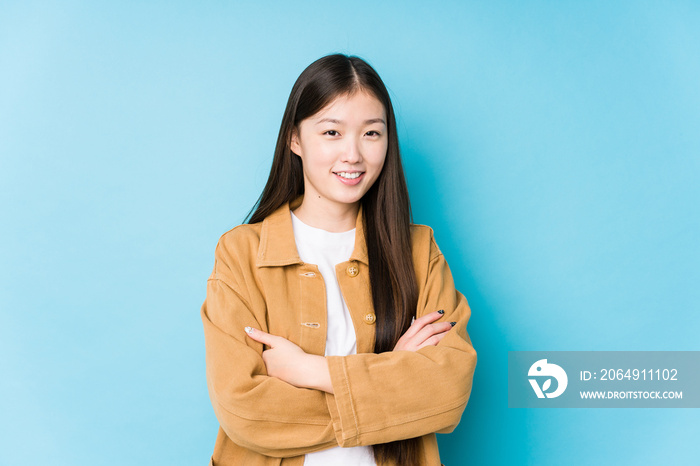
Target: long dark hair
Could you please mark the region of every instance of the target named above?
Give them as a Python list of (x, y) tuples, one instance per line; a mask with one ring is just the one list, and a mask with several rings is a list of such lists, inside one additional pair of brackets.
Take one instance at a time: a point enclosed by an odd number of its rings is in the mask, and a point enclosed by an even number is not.
[[(400, 156), (394, 111), (387, 89), (376, 71), (360, 57), (332, 54), (316, 60), (303, 71), (293, 86), (282, 120), (269, 177), (249, 223), (257, 223), (286, 203), (304, 193), (302, 159), (291, 152), (290, 143), (293, 130), (305, 119), (314, 115), (337, 97), (362, 90), (373, 95), (383, 104), (387, 118), (388, 147), (384, 166), (377, 180), (362, 198), (364, 230), (367, 247), (372, 298), (376, 317), (375, 353), (391, 351), (400, 337), (409, 327), (417, 305), (417, 285), (412, 260), (410, 230), (412, 219), (408, 191)], [(376, 462), (403, 465), (417, 465), (422, 454), (418, 438), (373, 445)]]

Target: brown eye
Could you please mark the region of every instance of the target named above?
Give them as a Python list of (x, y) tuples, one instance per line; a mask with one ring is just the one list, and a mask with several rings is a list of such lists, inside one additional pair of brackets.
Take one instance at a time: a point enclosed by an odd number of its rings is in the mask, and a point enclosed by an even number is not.
[(366, 134), (370, 136), (378, 136), (380, 135), (379, 132), (372, 130), (370, 132), (369, 130)]
[(333, 130), (329, 130), (323, 133), (326, 134), (327, 134), (331, 136), (336, 136), (338, 134), (337, 131)]

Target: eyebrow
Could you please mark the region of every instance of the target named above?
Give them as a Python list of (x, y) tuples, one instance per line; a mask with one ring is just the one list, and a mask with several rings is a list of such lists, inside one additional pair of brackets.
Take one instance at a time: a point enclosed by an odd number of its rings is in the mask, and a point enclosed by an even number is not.
[[(341, 124), (345, 122), (336, 119), (328, 118), (324, 118), (320, 120), (315, 124), (319, 124), (324, 122), (328, 122), (337, 124)], [(375, 123), (381, 123), (385, 125), (386, 127), (386, 124), (382, 118), (374, 118), (376, 119), (371, 119), (363, 121), (365, 125), (367, 125)]]

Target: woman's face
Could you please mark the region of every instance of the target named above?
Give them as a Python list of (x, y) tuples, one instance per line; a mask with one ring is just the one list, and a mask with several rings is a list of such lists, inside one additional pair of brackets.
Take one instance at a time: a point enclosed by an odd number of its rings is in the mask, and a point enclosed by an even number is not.
[(305, 189), (305, 194), (337, 204), (356, 204), (376, 181), (383, 167), (387, 152), (388, 142), (385, 110), (381, 102), (372, 95), (363, 91), (358, 91), (351, 95), (339, 96), (316, 114), (302, 121), (292, 136), (290, 144), (291, 150), (302, 159)]

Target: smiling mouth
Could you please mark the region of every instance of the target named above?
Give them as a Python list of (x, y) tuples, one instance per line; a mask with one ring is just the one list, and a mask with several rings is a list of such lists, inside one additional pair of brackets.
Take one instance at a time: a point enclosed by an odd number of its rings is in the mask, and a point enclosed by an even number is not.
[(359, 172), (351, 172), (353, 173), (345, 172), (332, 172), (335, 174), (343, 178), (348, 179), (355, 179), (362, 175), (365, 172), (361, 172), (357, 171)]

